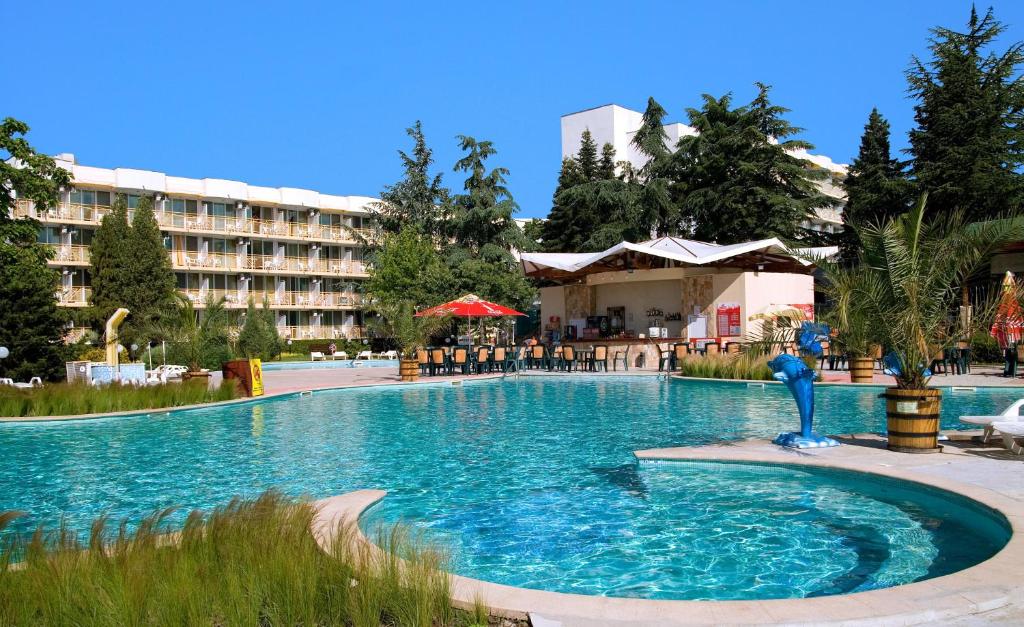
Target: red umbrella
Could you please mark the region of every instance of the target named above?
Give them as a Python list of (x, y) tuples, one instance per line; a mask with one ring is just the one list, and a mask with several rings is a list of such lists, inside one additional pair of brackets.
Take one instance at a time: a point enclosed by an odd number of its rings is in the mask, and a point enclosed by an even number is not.
[(1015, 285), (1013, 274), (1008, 270), (1002, 284), (1002, 295), (990, 333), (1003, 349), (1008, 348), (1021, 340), (1024, 329), (1024, 315), (1018, 302), (1014, 290)]
[[(484, 300), (473, 294), (468, 294), (460, 298), (416, 313), (415, 317), (436, 316), (445, 316), (449, 315), (469, 318), (470, 325), (472, 317), (487, 317), (524, 316), (524, 313)], [(470, 344), (472, 338), (470, 334)]]

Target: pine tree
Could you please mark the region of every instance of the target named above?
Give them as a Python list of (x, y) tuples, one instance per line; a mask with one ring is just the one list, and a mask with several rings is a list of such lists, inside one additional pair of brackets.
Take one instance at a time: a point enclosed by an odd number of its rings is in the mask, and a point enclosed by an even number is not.
[(131, 325), (136, 330), (160, 317), (160, 312), (173, 303), (175, 291), (175, 279), (169, 257), (163, 243), (163, 238), (153, 211), (152, 199), (148, 197), (141, 197), (135, 209), (128, 242), (128, 259), (131, 264), (127, 271), (130, 282), (125, 306), (132, 312)]
[(650, 227), (642, 239), (647, 239), (652, 229), (659, 236), (677, 234), (681, 229), (679, 208), (672, 198), (669, 169), (672, 152), (667, 146), (668, 136), (664, 129), (664, 120), (668, 112), (651, 96), (642, 117), (641, 125), (634, 136), (632, 144), (640, 153), (646, 157), (646, 161), (636, 174), (636, 180), (640, 185), (637, 191), (638, 214), (644, 216), (644, 224)]
[(372, 204), (371, 209), (375, 224), (382, 234), (394, 234), (399, 232), (407, 225), (412, 225), (419, 233), (431, 237), (440, 237), (443, 224), (447, 218), (449, 192), (442, 186), (442, 175), (430, 176), (430, 168), (434, 161), (431, 149), (427, 146), (420, 121), (416, 121), (413, 127), (406, 129), (406, 133), (413, 139), (413, 150), (411, 155), (404, 151), (398, 150), (403, 166), (404, 177), (395, 184), (386, 186), (380, 196), (380, 201)]
[(616, 151), (613, 145), (609, 143), (605, 143), (602, 148), (600, 161), (598, 168), (598, 178), (605, 180), (613, 179), (617, 177)]
[(587, 181), (576, 158), (568, 157), (563, 159), (556, 189), (553, 195), (553, 206), (543, 227), (542, 248), (548, 252), (576, 252), (589, 236), (588, 230), (591, 226), (592, 216), (579, 216), (559, 202), (559, 198), (563, 192)]
[(844, 230), (838, 239), (843, 259), (849, 263), (856, 260), (861, 244), (856, 230), (862, 226), (880, 223), (888, 218), (904, 213), (908, 209), (911, 198), (910, 186), (901, 163), (891, 157), (889, 124), (876, 108), (871, 111), (862, 136), (858, 154), (851, 165), (843, 186), (847, 194), (847, 201), (843, 213)]
[(129, 271), (132, 265), (131, 232), (127, 212), (127, 205), (125, 196), (117, 195), (109, 213), (103, 217), (100, 226), (95, 232), (90, 248), (90, 262), (92, 269), (91, 317), (95, 325), (100, 328), (118, 307), (127, 307), (137, 286)]
[(788, 110), (771, 104), (768, 98), (769, 86), (757, 83), (759, 93), (749, 105), (733, 108), (730, 95), (717, 98), (705, 94), (702, 109), (688, 109), (690, 123), (699, 134), (682, 138), (671, 163), (672, 192), (679, 205), (681, 222), (694, 224), (694, 235), (697, 239), (725, 244), (772, 237), (793, 238), (800, 234), (800, 222), (809, 217), (815, 208), (832, 205), (834, 201), (823, 194), (816, 184), (829, 174), (788, 153), (793, 150), (813, 148), (808, 142), (788, 138), (803, 130), (791, 125), (782, 117)]
[(1024, 106), (1024, 85), (1019, 69), (1024, 60), (1024, 43), (1016, 42), (1000, 54), (987, 51), (1005, 29), (990, 8), (982, 19), (972, 6), (966, 33), (935, 27), (930, 38), (931, 59), (924, 61), (915, 57), (907, 75), (910, 93), (916, 98), (915, 115), (917, 126), (910, 134), (910, 153), (913, 157), (912, 174), (920, 190), (929, 192), (929, 209), (945, 212), (962, 209), (970, 220), (995, 216), (1020, 206), (1022, 196), (1022, 179), (1020, 173), (1024, 144), (1020, 122)]
[(666, 159), (671, 153), (667, 146), (668, 136), (664, 129), (664, 119), (667, 115), (666, 111), (653, 97), (649, 97), (647, 105), (642, 117), (641, 125), (633, 137), (632, 144), (640, 153), (647, 157), (647, 161), (640, 171), (641, 176), (647, 178), (656, 175)]
[(582, 175), (586, 181), (593, 181), (599, 179), (599, 171), (598, 148), (589, 130), (585, 129), (581, 136), (581, 145), (576, 157), (576, 161), (578, 164)]
[(56, 205), (59, 199), (59, 187), (70, 183), (70, 173), (56, 165), (53, 159), (34, 150), (23, 136), (29, 131), (28, 125), (8, 117), (0, 125), (0, 346), (6, 347), (10, 354), (0, 361), (0, 376), (23, 381), (37, 375), (46, 380), (56, 380), (62, 376), (65, 347), (63, 340), (68, 318), (65, 311), (58, 307), (55, 296), (59, 283), (59, 274), (46, 266), (51, 252), (36, 241), (40, 225), (36, 220), (12, 218), (15, 197), (33, 201), (40, 210)]
[(258, 310), (253, 300), (249, 300), (242, 328), (239, 333), (238, 339), (236, 344), (238, 352), (247, 358), (259, 358), (265, 360), (271, 360), (281, 353), (283, 346), (281, 338), (277, 331), (273, 313), (269, 307), (269, 302), (264, 298), (262, 310)]

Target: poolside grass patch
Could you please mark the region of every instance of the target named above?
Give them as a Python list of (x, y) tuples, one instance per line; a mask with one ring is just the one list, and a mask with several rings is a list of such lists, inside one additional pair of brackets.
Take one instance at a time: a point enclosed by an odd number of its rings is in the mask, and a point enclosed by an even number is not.
[(764, 356), (750, 353), (724, 354), (703, 356), (695, 355), (689, 355), (680, 360), (677, 365), (680, 374), (691, 377), (721, 379), (772, 380), (772, 373), (767, 364), (768, 358)]
[(167, 408), (229, 400), (238, 397), (236, 381), (226, 381), (216, 388), (208, 388), (206, 381), (200, 380), (140, 386), (114, 384), (96, 387), (85, 384), (48, 384), (42, 387), (21, 389), (8, 386), (0, 386), (0, 417), (34, 417), (76, 415), (150, 409)]
[[(463, 626), (479, 621), (484, 611), (462, 612), (452, 608), (450, 577), (442, 571), (447, 564), (446, 553), (411, 536), (402, 526), (382, 530), (376, 552), (365, 544), (352, 542), (353, 526), (343, 524), (332, 530), (328, 552), (323, 551), (309, 530), (316, 511), (312, 505), (270, 492), (251, 500), (237, 499), (205, 516), (193, 511), (178, 533), (167, 536), (169, 509), (152, 514), (130, 533), (123, 524), (113, 530), (104, 517), (94, 521), (87, 544), (65, 527), (49, 534), (39, 531), (28, 537), (9, 535), (0, 553), (0, 625), (352, 625), (359, 627), (398, 625), (414, 627)], [(10, 521), (0, 516), (0, 530)], [(24, 562), (13, 568), (14, 559)]]

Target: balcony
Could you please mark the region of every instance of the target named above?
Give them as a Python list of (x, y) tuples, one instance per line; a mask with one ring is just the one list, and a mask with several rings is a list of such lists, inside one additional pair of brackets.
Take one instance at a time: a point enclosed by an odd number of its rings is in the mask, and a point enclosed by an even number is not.
[(87, 266), (89, 263), (89, 246), (73, 245), (47, 244), (47, 246), (53, 250), (53, 255), (49, 262), (50, 264), (59, 265), (78, 265)]
[(197, 308), (204, 308), (208, 299), (224, 299), (226, 307), (230, 309), (245, 309), (250, 298), (259, 307), (265, 299), (272, 309), (354, 309), (362, 303), (362, 295), (354, 293), (283, 291), (268, 292), (212, 289), (187, 289), (179, 291), (187, 296)]
[(91, 288), (87, 287), (63, 287), (56, 292), (56, 297), (59, 305), (70, 307), (84, 307), (88, 305), (89, 298), (91, 295)]
[(330, 325), (306, 325), (304, 326), (278, 326), (277, 329), (280, 336), (286, 339), (356, 339), (366, 337), (366, 331), (364, 327), (358, 326)]
[[(261, 220), (219, 216), (196, 215), (165, 212), (157, 209), (154, 214), (161, 229), (166, 231), (227, 236), (247, 236), (265, 239), (288, 239), (358, 245), (361, 239), (367, 241), (372, 239), (372, 230), (363, 228), (354, 228), (278, 220)], [(30, 217), (45, 223), (69, 223), (98, 226), (106, 214), (110, 212), (110, 207), (99, 205), (84, 205), (64, 203), (43, 211), (37, 210), (32, 201), (17, 199), (14, 210), (14, 218)]]
[(252, 272), (262, 274), (288, 274), (307, 275), (311, 274), (333, 276), (368, 276), (366, 265), (360, 261), (332, 260), (303, 257), (292, 257), (246, 254), (201, 253), (192, 251), (171, 251), (172, 267), (181, 270), (201, 270), (245, 272)]

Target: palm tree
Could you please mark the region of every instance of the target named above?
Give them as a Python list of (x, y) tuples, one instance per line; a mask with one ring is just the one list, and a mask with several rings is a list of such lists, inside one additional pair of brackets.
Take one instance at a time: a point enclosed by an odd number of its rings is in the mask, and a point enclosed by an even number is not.
[[(895, 376), (898, 389), (924, 390), (929, 382), (925, 371), (937, 349), (948, 347), (968, 333), (966, 316), (959, 315), (956, 306), (968, 279), (988, 262), (992, 255), (1008, 243), (1024, 239), (1024, 222), (1017, 219), (1004, 219), (967, 224), (961, 211), (925, 218), (926, 192), (908, 213), (883, 223), (865, 226), (859, 229), (862, 246), (858, 289), (874, 319), (874, 329), (899, 362)], [(977, 319), (995, 311), (993, 306), (984, 305), (973, 315)], [(826, 269), (826, 277), (843, 278)]]
[(151, 339), (167, 341), (175, 352), (184, 360), (190, 371), (196, 373), (201, 371), (204, 363), (222, 357), (230, 357), (230, 347), (228, 333), (228, 318), (224, 298), (216, 299), (209, 297), (201, 314), (195, 309), (192, 300), (179, 293), (175, 295), (175, 306), (157, 322), (145, 328), (144, 334)]
[(419, 318), (415, 317), (416, 310), (412, 301), (404, 300), (373, 302), (372, 311), (378, 316), (370, 322), (371, 329), (382, 336), (392, 338), (404, 359), (415, 359), (417, 347), (425, 347), (431, 336), (450, 325), (450, 316), (430, 316)]

